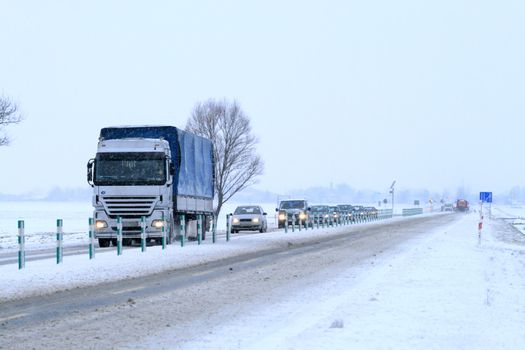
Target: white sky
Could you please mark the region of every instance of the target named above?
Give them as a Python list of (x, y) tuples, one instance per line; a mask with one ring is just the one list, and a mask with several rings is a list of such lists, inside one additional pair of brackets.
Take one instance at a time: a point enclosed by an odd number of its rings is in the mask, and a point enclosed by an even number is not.
[[(83, 3), (63, 1), (0, 1), (0, 93), (17, 101), (26, 116), (23, 123), (9, 129), (13, 145), (0, 148), (0, 193), (17, 193), (60, 186), (69, 187), (85, 186), (85, 162), (95, 154), (98, 132), (103, 126), (130, 124), (165, 124), (183, 127), (195, 103), (210, 98), (236, 98), (251, 118), (266, 167), (257, 187), (280, 193), (299, 188), (343, 182), (357, 188), (386, 189), (395, 178), (401, 187), (422, 187), (438, 191), (464, 184), (474, 191), (498, 191), (525, 184), (522, 176), (525, 166), (518, 155), (525, 145), (523, 116), (525, 109), (525, 3), (521, 1), (315, 1), (192, 1), (181, 5), (170, 2), (92, 1)], [(303, 176), (290, 176), (290, 169), (303, 170)]]

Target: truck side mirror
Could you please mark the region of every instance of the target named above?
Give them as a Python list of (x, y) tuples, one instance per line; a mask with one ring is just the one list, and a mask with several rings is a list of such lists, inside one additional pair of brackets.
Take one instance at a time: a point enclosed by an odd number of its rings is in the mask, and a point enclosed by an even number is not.
[(171, 176), (175, 175), (175, 164), (172, 162), (170, 162), (169, 167), (169, 172)]
[(263, 212), (263, 215), (266, 216), (268, 214), (265, 212)]
[(90, 159), (87, 164), (87, 180), (88, 184), (92, 187), (94, 187), (93, 178), (93, 164), (95, 163), (95, 159)]
[(280, 210), (277, 208), (275, 208), (275, 211), (278, 212)]

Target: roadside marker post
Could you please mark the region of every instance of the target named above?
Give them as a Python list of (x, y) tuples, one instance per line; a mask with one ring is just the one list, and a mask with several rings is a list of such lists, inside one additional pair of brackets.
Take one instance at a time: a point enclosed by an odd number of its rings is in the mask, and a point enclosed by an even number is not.
[(298, 230), (301, 231), (301, 229), (302, 223), (299, 215), (297, 215), (298, 221)]
[(319, 229), (319, 215), (317, 215), (316, 218), (317, 218), (316, 223), (316, 228)]
[(18, 242), (19, 246), (18, 257), (18, 269), (21, 269), (25, 268), (25, 232), (24, 221), (19, 219), (18, 224)]
[(94, 258), (95, 254), (94, 239), (94, 220), (93, 218), (89, 218), (89, 258), (90, 260)]
[(226, 216), (226, 241), (229, 241), (230, 239), (230, 233), (231, 229), (230, 224), (230, 216), (228, 213)]
[(162, 234), (162, 250), (165, 250), (166, 246), (166, 231), (165, 229), (166, 223), (164, 215), (164, 212), (162, 212), (162, 228), (161, 226)]
[(145, 217), (143, 216), (141, 216), (141, 252), (145, 252), (146, 250), (146, 226), (145, 228), (146, 224)]
[(117, 254), (119, 257), (122, 253), (122, 219), (119, 215), (117, 218)]
[(292, 232), (296, 231), (295, 230), (295, 224), (296, 216), (294, 215), (292, 215)]
[(201, 223), (202, 217), (199, 213), (197, 216), (197, 233), (198, 245), (201, 245), (202, 237), (202, 227)]
[(214, 213), (213, 217), (212, 230), (212, 243), (216, 243), (216, 235), (217, 225), (216, 223), (217, 221)]
[(180, 225), (181, 243), (181, 247), (184, 247), (185, 235), (185, 216), (186, 215), (182, 214), (180, 216)]
[(288, 231), (288, 214), (286, 213), (285, 212), (284, 228), (284, 232), (287, 233)]
[(63, 253), (63, 246), (62, 242), (63, 240), (63, 220), (61, 219), (57, 219), (57, 228), (56, 239), (57, 243), (56, 252), (56, 263), (58, 264), (62, 263)]

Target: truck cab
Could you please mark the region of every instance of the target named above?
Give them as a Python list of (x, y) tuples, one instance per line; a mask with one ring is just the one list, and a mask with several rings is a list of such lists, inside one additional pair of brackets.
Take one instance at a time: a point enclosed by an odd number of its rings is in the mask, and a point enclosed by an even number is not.
[(162, 237), (162, 227), (167, 223), (166, 229), (168, 234), (172, 231), (173, 199), (171, 186), (173, 182), (174, 166), (168, 141), (163, 140), (143, 138), (130, 138), (132, 139), (104, 140), (99, 141), (96, 157), (89, 163), (88, 179), (94, 187), (93, 200), (95, 227), (96, 236), (101, 247), (106, 247), (117, 239), (117, 220), (119, 216), (122, 220), (124, 242), (129, 244), (131, 239), (141, 239), (141, 217), (147, 217), (145, 225), (147, 238), (160, 241)]

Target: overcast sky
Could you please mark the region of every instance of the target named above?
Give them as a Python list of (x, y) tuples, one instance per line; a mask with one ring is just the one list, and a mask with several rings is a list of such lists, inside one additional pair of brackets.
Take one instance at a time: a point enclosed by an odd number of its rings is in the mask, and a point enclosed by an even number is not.
[(19, 125), (8, 129), (13, 144), (0, 148), (0, 193), (15, 194), (30, 191), (45, 191), (54, 186), (71, 187), (86, 186), (86, 161), (95, 155), (99, 129), (108, 125), (165, 124), (183, 128), (195, 103), (210, 98), (237, 99), (252, 121), (254, 132), (260, 139), (258, 150), (265, 162), (265, 172), (256, 188), (281, 193), (305, 187), (344, 183), (357, 188), (387, 189), (395, 178), (400, 188), (456, 189), (462, 183), (471, 190), (502, 191), (516, 185), (525, 185), (525, 41), (525, 1), (508, 1), (270, 1), (14, 1), (0, 0), (0, 94), (17, 101), (26, 119)]

